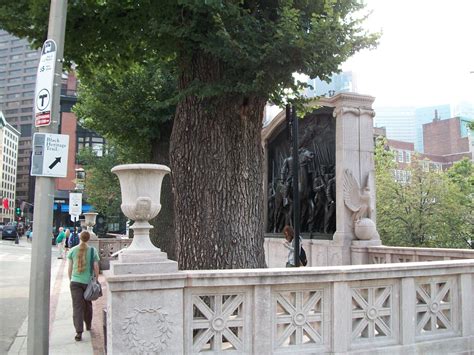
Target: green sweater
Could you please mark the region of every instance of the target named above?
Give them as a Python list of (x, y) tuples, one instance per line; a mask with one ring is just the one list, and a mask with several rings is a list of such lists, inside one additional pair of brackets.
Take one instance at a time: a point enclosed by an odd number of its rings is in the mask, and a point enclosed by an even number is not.
[[(88, 284), (92, 277), (93, 270), (90, 270), (91, 247), (87, 247), (86, 257), (84, 270), (80, 274), (77, 269), (78, 265), (78, 255), (81, 243), (71, 249), (68, 254), (67, 258), (72, 261), (73, 267), (71, 281), (86, 284)], [(94, 260), (99, 262), (99, 256), (97, 250), (93, 247), (94, 253)]]
[(65, 236), (65, 232), (63, 231), (61, 231), (58, 235), (56, 239), (56, 244), (58, 244), (62, 242), (64, 240)]

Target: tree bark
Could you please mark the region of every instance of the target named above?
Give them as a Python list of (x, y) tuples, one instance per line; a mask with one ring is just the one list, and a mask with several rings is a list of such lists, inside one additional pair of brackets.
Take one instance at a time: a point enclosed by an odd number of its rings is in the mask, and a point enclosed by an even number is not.
[[(176, 243), (176, 239), (174, 231), (174, 215), (173, 198), (171, 184), (171, 180), (169, 176), (164, 177), (161, 189), (161, 203), (162, 207), (160, 212), (157, 217), (150, 221), (154, 228), (150, 230), (150, 237), (152, 242), (163, 251), (166, 252), (169, 259), (176, 260), (176, 255), (175, 251)], [(152, 149), (151, 154), (151, 162), (155, 164), (162, 164), (170, 167), (169, 151), (171, 130), (174, 122), (170, 121), (162, 124), (160, 138), (151, 142)]]
[[(263, 155), (261, 141), (262, 118), (266, 99), (258, 96), (248, 97), (230, 94), (224, 97), (202, 98), (190, 95), (185, 97), (178, 105), (170, 143), (170, 152), (175, 213), (175, 229), (177, 240), (177, 256), (180, 269), (225, 269), (265, 267), (263, 243), (263, 208), (262, 167)], [(195, 56), (182, 75), (179, 88), (184, 89), (195, 80), (210, 83), (219, 81), (223, 67), (207, 56)]]

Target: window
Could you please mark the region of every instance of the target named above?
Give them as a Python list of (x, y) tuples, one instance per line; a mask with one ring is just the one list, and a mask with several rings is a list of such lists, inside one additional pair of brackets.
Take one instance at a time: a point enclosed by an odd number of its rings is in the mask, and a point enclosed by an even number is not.
[(102, 156), (104, 152), (105, 139), (101, 137), (94, 132), (85, 129), (80, 126), (77, 127), (76, 148), (76, 152), (78, 152), (82, 149), (86, 148), (90, 148), (94, 152), (95, 152), (97, 156)]
[(26, 53), (25, 56), (27, 58), (37, 57), (38, 55), (38, 53), (36, 52), (28, 52), (30, 53)]
[(13, 107), (17, 107), (21, 104), (17, 101), (13, 101), (15, 102), (10, 102), (6, 103), (6, 107), (12, 108)]
[(403, 162), (403, 151), (399, 150), (401, 151), (398, 151), (398, 162)]
[(21, 87), (21, 85), (12, 85), (8, 87), (8, 91), (12, 91), (19, 90)]
[(9, 71), (9, 75), (17, 75), (21, 74), (21, 69), (14, 69), (16, 70), (11, 70)]
[(410, 151), (406, 151), (405, 154), (406, 163), (411, 163), (411, 153)]
[(24, 77), (24, 81), (31, 81), (36, 79), (36, 75), (29, 75), (31, 76), (26, 76)]
[(17, 78), (12, 78), (8, 79), (8, 83), (16, 83), (21, 82), (21, 78), (19, 77), (15, 77)]
[(35, 84), (33, 83), (29, 83), (31, 84), (23, 84), (23, 89), (31, 89), (35, 87)]
[(20, 54), (15, 54), (17, 55), (12, 55), (10, 56), (10, 60), (16, 60), (21, 58), (23, 56)]

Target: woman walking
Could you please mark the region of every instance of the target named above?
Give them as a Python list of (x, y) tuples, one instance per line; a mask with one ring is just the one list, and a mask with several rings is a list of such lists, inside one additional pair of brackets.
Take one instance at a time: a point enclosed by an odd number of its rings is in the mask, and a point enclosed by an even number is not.
[[(70, 285), (73, 307), (73, 321), (76, 332), (75, 340), (79, 342), (82, 338), (84, 323), (86, 324), (86, 331), (91, 329), (93, 313), (92, 302), (85, 300), (83, 295), (93, 274), (98, 278), (99, 274), (99, 256), (96, 248), (90, 248), (87, 244), (90, 238), (89, 232), (83, 231), (80, 235), (80, 244), (71, 249), (67, 257), (69, 261), (68, 273), (70, 281)], [(93, 266), (93, 270), (90, 269), (91, 257), (94, 261)]]
[(60, 227), (59, 229), (59, 233), (56, 239), (56, 244), (58, 247), (58, 259), (63, 259), (65, 255), (65, 233), (63, 227)]
[[(288, 255), (286, 265), (286, 267), (294, 267), (296, 266), (295, 259), (295, 244), (294, 231), (292, 227), (288, 225), (286, 225), (283, 230), (284, 236), (285, 236), (285, 240), (283, 243), (284, 247), (288, 249)], [(302, 239), (300, 235), (299, 238), (299, 247), (300, 251), (298, 254), (299, 256), (301, 251), (302, 245)]]

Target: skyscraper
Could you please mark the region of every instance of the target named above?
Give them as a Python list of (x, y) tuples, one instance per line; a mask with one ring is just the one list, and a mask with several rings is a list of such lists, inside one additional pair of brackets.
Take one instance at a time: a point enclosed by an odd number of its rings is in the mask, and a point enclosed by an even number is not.
[(307, 83), (313, 87), (311, 88), (307, 88), (305, 92), (305, 96), (309, 97), (320, 96), (327, 96), (329, 97), (341, 92), (356, 92), (357, 88), (355, 76), (351, 71), (340, 72), (342, 73), (332, 74), (330, 82), (321, 81), (319, 78), (309, 79)]
[(0, 197), (1, 201), (0, 208), (0, 222), (3, 223), (9, 222), (14, 220), (16, 182), (17, 164), (18, 148), (18, 144), (20, 133), (9, 124), (4, 117), (2, 111), (0, 111)]
[(34, 198), (33, 180), (30, 176), (30, 162), (32, 135), (34, 132), (34, 123), (33, 118), (35, 85), (37, 68), (40, 55), (40, 51), (31, 49), (27, 40), (18, 38), (1, 29), (0, 32), (0, 108), (3, 112), (7, 121), (21, 134), (19, 141), (18, 158), (18, 167), (16, 184), (17, 200), (32, 202)]

